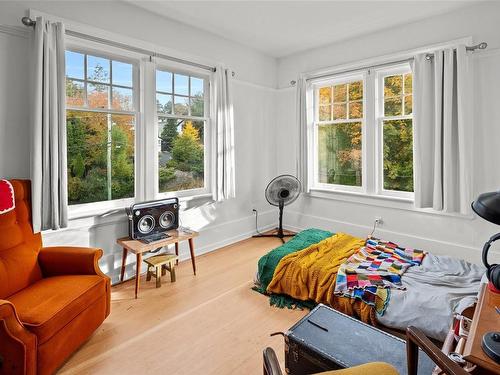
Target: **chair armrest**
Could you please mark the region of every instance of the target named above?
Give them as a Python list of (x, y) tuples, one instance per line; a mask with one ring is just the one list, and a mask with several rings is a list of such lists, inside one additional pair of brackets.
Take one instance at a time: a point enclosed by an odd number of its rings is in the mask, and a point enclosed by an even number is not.
[(275, 352), (272, 348), (268, 347), (264, 349), (263, 354), (263, 374), (266, 375), (282, 375), (282, 372)]
[(14, 305), (8, 301), (0, 299), (0, 373), (5, 374), (34, 375), (36, 372), (37, 339), (35, 335), (27, 330), (19, 319), (16, 312)]
[(38, 257), (38, 261), (44, 276), (71, 275), (98, 275), (108, 278), (102, 272), (99, 267), (98, 260), (102, 257), (103, 253), (102, 249), (96, 248), (74, 247), (45, 247), (40, 250)]
[(470, 374), (452, 360), (445, 354), (421, 331), (415, 327), (411, 326), (407, 328), (407, 351), (408, 375), (417, 375), (418, 355), (418, 348), (420, 347), (439, 368), (448, 375), (468, 375)]

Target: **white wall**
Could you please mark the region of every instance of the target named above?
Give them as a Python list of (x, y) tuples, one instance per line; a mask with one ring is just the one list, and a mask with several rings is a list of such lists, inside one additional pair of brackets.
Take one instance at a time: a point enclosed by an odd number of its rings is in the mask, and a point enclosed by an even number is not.
[[(498, 151), (500, 147), (500, 96), (498, 88), (500, 84), (500, 3), (491, 2), (478, 4), (449, 14), (396, 28), (385, 30), (352, 40), (326, 46), (278, 60), (279, 84), (280, 89), (277, 95), (277, 134), (293, 133), (292, 137), (278, 138), (277, 150), (278, 154), (278, 173), (296, 173), (297, 133), (295, 119), (295, 89), (290, 87), (289, 80), (295, 80), (300, 73), (362, 60), (465, 37), (472, 36), (475, 42), (485, 41), (489, 44), (487, 52), (477, 52), (474, 57), (475, 65), (474, 80), (475, 107), (474, 128), (474, 172), (475, 194), (500, 188), (500, 172)], [(500, 228), (477, 218), (473, 219), (445, 216), (414, 211), (409, 206), (404, 209), (393, 208), (393, 202), (382, 201), (366, 204), (313, 197), (303, 197), (287, 217), (287, 225), (297, 228), (315, 226), (337, 231), (343, 230), (360, 235), (369, 234), (376, 216), (383, 216), (384, 224), (376, 234), (410, 246), (418, 246), (436, 253), (452, 255), (480, 263), (480, 250), (482, 245), (491, 234), (498, 232)]]
[[(0, 178), (29, 178), (29, 138), (27, 100), (30, 85), (27, 78), (29, 53), (28, 29), (20, 25), (20, 19), (31, 8), (115, 33), (128, 36), (212, 63), (222, 62), (235, 71), (234, 100), (237, 198), (218, 204), (205, 201), (190, 202), (188, 209), (181, 214), (182, 224), (202, 232), (195, 242), (197, 254), (206, 252), (247, 237), (253, 233), (255, 224), (252, 208), (260, 211), (259, 224), (266, 228), (275, 220), (274, 213), (264, 199), (264, 190), (269, 179), (275, 175), (276, 164), (268, 161), (274, 160), (274, 139), (272, 135), (275, 116), (274, 106), (277, 77), (275, 60), (251, 49), (200, 30), (169, 20), (122, 2), (1, 2), (0, 3), (0, 111)], [(116, 238), (127, 235), (127, 224), (124, 211), (116, 213), (72, 220), (67, 230), (43, 233), (44, 245), (68, 245), (101, 247), (106, 251), (100, 265), (116, 282), (121, 260), (121, 250), (115, 244)], [(127, 274), (128, 278), (133, 275), (133, 260), (131, 256)], [(187, 248), (184, 243), (181, 247), (181, 258), (187, 258)]]

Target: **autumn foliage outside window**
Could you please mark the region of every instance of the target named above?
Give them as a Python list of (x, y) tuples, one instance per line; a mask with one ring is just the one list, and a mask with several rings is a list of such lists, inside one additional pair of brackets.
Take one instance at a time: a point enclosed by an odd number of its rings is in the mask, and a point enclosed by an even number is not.
[(320, 183), (354, 186), (362, 186), (362, 135), (363, 113), (363, 80), (354, 80), (356, 81), (344, 82), (319, 88), (318, 93), (319, 104), (317, 117), (318, 137), (318, 179)]
[[(322, 77), (312, 81), (311, 89), (313, 104), (308, 115), (310, 130), (309, 135), (314, 142), (310, 155), (310, 167), (314, 168), (314, 177), (311, 187), (318, 189), (353, 191), (374, 195), (387, 195), (411, 199), (413, 191), (413, 86), (411, 70), (409, 64), (400, 64), (390, 65), (385, 64), (378, 69), (363, 69), (348, 76), (332, 75), (329, 80)], [(368, 159), (363, 161), (363, 155)]]
[(205, 188), (205, 129), (207, 117), (207, 109), (205, 103), (206, 91), (206, 83), (204, 79), (196, 76), (181, 74), (159, 69), (156, 73), (156, 98), (158, 121), (158, 189), (160, 193)]
[(413, 192), (413, 140), (412, 95), (412, 73), (391, 75), (383, 77), (383, 97), (384, 115), (382, 120), (383, 124), (383, 188), (389, 190)]
[(134, 154), (136, 111), (134, 100), (134, 68), (132, 64), (92, 55), (66, 50), (67, 143), (68, 193), (69, 205), (134, 197), (135, 189)]

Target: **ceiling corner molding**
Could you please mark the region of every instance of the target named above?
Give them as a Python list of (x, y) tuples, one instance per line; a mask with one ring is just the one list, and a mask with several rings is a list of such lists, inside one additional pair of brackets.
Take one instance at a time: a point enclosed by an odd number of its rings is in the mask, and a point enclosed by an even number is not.
[(24, 38), (28, 38), (29, 34), (29, 29), (25, 26), (16, 26), (6, 25), (0, 24), (0, 33), (16, 36)]

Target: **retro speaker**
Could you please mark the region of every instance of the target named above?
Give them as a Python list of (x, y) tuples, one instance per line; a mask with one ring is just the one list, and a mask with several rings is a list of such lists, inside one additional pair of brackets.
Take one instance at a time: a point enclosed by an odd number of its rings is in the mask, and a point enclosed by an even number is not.
[(129, 234), (130, 238), (150, 242), (156, 240), (161, 239), (166, 237), (164, 232), (178, 228), (179, 222), (179, 206), (178, 197), (139, 203), (131, 205), (127, 210), (129, 221)]

